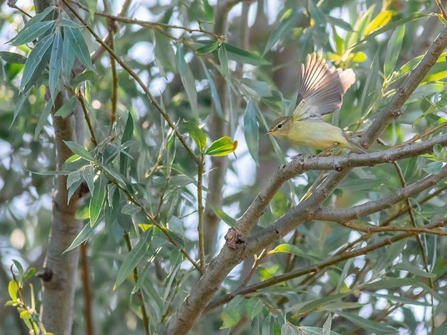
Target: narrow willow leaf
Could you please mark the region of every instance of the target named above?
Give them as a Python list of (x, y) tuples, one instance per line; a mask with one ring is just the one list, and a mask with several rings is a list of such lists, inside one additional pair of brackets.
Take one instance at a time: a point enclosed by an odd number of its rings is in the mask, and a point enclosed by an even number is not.
[(63, 50), (62, 57), (63, 61), (62, 63), (63, 71), (63, 75), (67, 80), (71, 78), (71, 72), (74, 65), (75, 60), (76, 56), (74, 52), (72, 50), (70, 40), (66, 37), (64, 37), (63, 42)]
[(188, 134), (189, 134), (196, 144), (200, 151), (201, 152), (202, 152), (206, 145), (206, 137), (204, 132), (200, 129), (196, 123), (192, 121), (184, 120), (183, 122), (183, 126)]
[(272, 31), (267, 41), (263, 54), (265, 55), (277, 41), (281, 38), (283, 38), (289, 34), (291, 30), (295, 27), (300, 17), (304, 16), (304, 9), (300, 7), (295, 8), (291, 8), (285, 11), (281, 18), (279, 23), (277, 27)]
[(382, 323), (370, 320), (356, 315), (340, 311), (337, 311), (337, 314), (346, 319), (352, 322), (372, 334), (396, 334), (398, 333), (397, 329)]
[(52, 101), (54, 102), (58, 91), (59, 76), (61, 71), (62, 65), (62, 61), (63, 43), (62, 34), (59, 32), (55, 34), (54, 41), (52, 47), (49, 65), (49, 90)]
[(97, 178), (95, 182), (94, 192), (93, 192), (91, 197), (89, 206), (90, 226), (94, 225), (98, 219), (104, 204), (106, 196), (106, 188), (108, 181), (106, 177), (101, 173)]
[(339, 18), (333, 16), (327, 15), (325, 15), (327, 22), (344, 30), (349, 32), (353, 32), (354, 31), (350, 24), (347, 22)]
[(116, 188), (112, 189), (113, 184), (109, 184), (108, 187), (108, 198), (107, 202), (108, 208), (105, 209), (105, 222), (106, 226), (110, 226), (117, 218), (119, 213), (120, 208), (120, 202), (121, 198), (119, 190), (115, 187)]
[(205, 64), (202, 60), (200, 60), (206, 77), (207, 78), (211, 93), (211, 96), (213, 100), (215, 110), (218, 115), (222, 118), (224, 118), (224, 115), (221, 103), (219, 94), (211, 73), (208, 69)]
[(181, 80), (185, 89), (191, 108), (192, 114), (198, 118), (198, 113), (197, 94), (194, 77), (192, 72), (189, 66), (186, 62), (183, 53), (182, 48), (178, 45), (176, 57), (177, 61), (177, 68), (180, 75)]
[(71, 20), (66, 18), (63, 18), (60, 22), (60, 26), (73, 28), (76, 29), (81, 29), (82, 27), (82, 26)]
[(201, 55), (212, 53), (214, 51), (220, 46), (221, 42), (220, 40), (216, 41), (208, 41), (200, 42), (204, 44), (205, 45), (199, 48), (195, 50), (196, 54)]
[(128, 215), (133, 215), (141, 211), (141, 207), (135, 205), (131, 203), (127, 203), (129, 204), (124, 205), (121, 210), (121, 213)]
[(124, 282), (134, 269), (140, 262), (145, 256), (147, 251), (149, 247), (148, 241), (152, 238), (153, 229), (148, 229), (150, 230), (145, 231), (137, 243), (127, 255), (123, 261), (123, 263), (120, 268), (118, 272), (117, 277), (113, 289), (114, 290), (121, 284)]
[(218, 50), (218, 57), (220, 65), (220, 71), (222, 76), (224, 77), (227, 75), (228, 71), (228, 54), (224, 44), (221, 44), (221, 45)]
[[(50, 6), (45, 9), (45, 10), (38, 14), (37, 14), (27, 22), (26, 23), (24, 27), (18, 35), (17, 35), (10, 41), (8, 42), (12, 43), (16, 40), (19, 35), (26, 30), (30, 29), (34, 29), (31, 27), (33, 27), (47, 17), (47, 15), (51, 13), (56, 7), (54, 6)], [(54, 24), (54, 21), (46, 21), (49, 22), (53, 22)]]
[(67, 204), (69, 203), (73, 195), (77, 192), (83, 181), (81, 177), (81, 175), (80, 170), (70, 172), (67, 179), (67, 187), (68, 191), (67, 200)]
[(407, 17), (396, 21), (392, 21), (383, 27), (376, 30), (367, 35), (367, 36), (353, 45), (352, 48), (356, 47), (361, 44), (362, 44), (375, 37), (387, 31), (391, 30), (404, 24), (420, 18), (424, 18), (428, 16), (427, 14), (419, 13), (412, 13)]
[(245, 63), (253, 65), (268, 65), (271, 63), (270, 62), (266, 60), (261, 56), (257, 54), (250, 52), (232, 45), (226, 43), (222, 43), (225, 47), (226, 52), (227, 50), (227, 55), (228, 59), (233, 60), (240, 63)]
[(391, 20), (392, 16), (392, 12), (389, 10), (385, 10), (381, 12), (368, 24), (368, 25), (362, 34), (367, 35), (384, 26)]
[(236, 219), (230, 216), (221, 209), (216, 207), (209, 203), (208, 204), (211, 208), (216, 216), (221, 220), (225, 222), (228, 226), (233, 227), (236, 225)]
[(162, 69), (173, 72), (176, 71), (176, 59), (175, 54), (173, 50), (173, 47), (169, 38), (161, 33), (154, 30), (154, 36), (155, 40), (154, 51), (156, 62), (158, 62)]
[(0, 51), (0, 58), (2, 58), (6, 63), (15, 64), (25, 64), (27, 59), (25, 56), (15, 53), (4, 51)]
[[(402, 25), (395, 30), (392, 35), (387, 45), (385, 58), (384, 65), (384, 72), (385, 78), (390, 77), (396, 65), (401, 49), (405, 32), (405, 25)], [(392, 48), (392, 50), (389, 49)]]
[[(128, 116), (124, 130), (121, 140), (121, 144), (131, 141), (133, 134), (134, 126), (132, 114), (129, 111)], [(129, 148), (127, 148), (123, 150), (125, 151), (120, 153), (120, 155), (119, 170), (122, 175), (125, 175), (128, 167), (129, 156), (125, 153), (129, 153)]]
[(221, 316), (223, 323), (220, 329), (230, 328), (236, 325), (240, 320), (245, 313), (246, 305), (246, 301), (244, 297), (238, 295), (232, 300), (224, 308), (221, 314)]
[(258, 166), (259, 164), (259, 159), (258, 155), (259, 145), (259, 126), (256, 119), (258, 113), (260, 113), (256, 104), (253, 100), (250, 100), (247, 105), (244, 117), (244, 134), (247, 146), (250, 154), (253, 159)]
[(83, 169), (82, 170), (82, 176), (83, 178), (86, 182), (90, 193), (93, 194), (95, 191), (95, 187), (94, 178), (96, 174), (95, 169), (92, 165), (88, 165)]
[(21, 94), (20, 98), (19, 99), (16, 104), (16, 107), (15, 107), (13, 119), (9, 128), (10, 129), (16, 119), (18, 114), (22, 108), (23, 105), (27, 100), (31, 92), (29, 91), (26, 92)]
[(225, 156), (235, 151), (237, 147), (237, 141), (232, 141), (230, 137), (226, 136), (223, 137), (215, 141), (206, 149), (205, 153), (206, 155), (215, 156)]
[(11, 300), (16, 301), (17, 301), (17, 294), (18, 286), (15, 280), (10, 280), (8, 286), (8, 292), (11, 299)]
[(32, 78), (36, 78), (36, 76), (40, 76), (43, 70), (47, 64), (49, 60), (45, 56), (50, 49), (54, 39), (54, 35), (52, 34), (44, 37), (38, 42), (36, 46), (31, 52), (26, 62), (20, 86), (20, 89), (22, 92), (27, 84), (33, 85), (35, 83), (30, 82)]
[(49, 116), (51, 112), (53, 105), (51, 100), (49, 100), (45, 106), (39, 118), (38, 124), (37, 124), (34, 135), (34, 138), (36, 141), (41, 131), (44, 126), (48, 121)]
[(264, 308), (264, 304), (261, 299), (255, 296), (252, 296), (247, 302), (246, 307), (246, 311), (249, 318), (253, 321), (253, 320), (257, 315), (261, 313)]
[(67, 26), (64, 30), (64, 38), (67, 38), (70, 43), (72, 50), (82, 65), (83, 65), (90, 70), (94, 71), (88, 48), (86, 43), (79, 29), (75, 29)]
[(42, 21), (44, 22), (39, 22), (33, 25), (26, 29), (23, 29), (14, 39), (11, 44), (17, 46), (29, 43), (36, 40), (47, 32), (53, 29), (55, 25), (55, 21)]
[(78, 155), (88, 161), (94, 161), (94, 157), (81, 145), (78, 143), (71, 141), (64, 141), (65, 144), (73, 153)]
[(54, 115), (57, 117), (60, 117), (65, 118), (72, 114), (74, 111), (76, 104), (77, 98), (73, 96), (60, 107)]
[(98, 222), (93, 226), (89, 225), (91, 224), (86, 224), (81, 231), (76, 237), (71, 244), (64, 252), (65, 253), (77, 247), (82, 243), (88, 239), (94, 232), (95, 228), (99, 225), (100, 221), (96, 221)]

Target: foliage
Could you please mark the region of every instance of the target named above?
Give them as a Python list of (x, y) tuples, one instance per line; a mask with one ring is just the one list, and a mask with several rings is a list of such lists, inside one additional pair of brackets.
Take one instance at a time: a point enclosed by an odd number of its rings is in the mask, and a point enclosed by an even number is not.
[[(387, 2), (293, 1), (229, 1), (153, 2), (150, 8), (125, 2), (118, 16), (115, 2), (102, 5), (93, 1), (63, 1), (36, 14), (29, 8), (21, 8), (33, 17), (22, 16), (17, 8), (9, 12), (1, 29), (11, 35), (0, 51), (0, 153), (0, 206), (2, 253), (1, 283), (6, 313), (14, 306), (29, 330), (45, 332), (37, 316), (41, 301), (24, 302), (25, 281), (38, 293), (42, 286), (31, 269), (42, 267), (51, 219), (51, 198), (54, 176), (66, 176), (69, 199), (86, 184), (90, 193), (74, 215), (85, 224), (66, 252), (85, 247), (82, 285), (77, 285), (73, 333), (85, 333), (87, 320), (92, 320), (98, 334), (165, 333), (175, 328), (183, 317), (184, 331), (193, 333), (280, 334), (415, 333), (423, 329), (434, 334), (445, 334), (445, 281), (447, 261), (444, 222), (446, 204), (445, 97), (445, 52), (431, 62), (425, 74), (420, 70), (432, 53), (425, 53), (443, 27), (446, 18), (432, 14), (436, 7), (434, 2)], [(298, 65), (315, 49), (337, 67), (354, 69), (358, 82), (347, 92), (341, 110), (331, 120), (371, 149), (367, 155), (299, 156), (284, 164), (298, 152), (316, 154), (305, 148), (291, 148), (263, 136), (275, 118), (292, 112), (296, 98), (294, 79)], [(80, 105), (86, 126), (87, 142), (64, 141), (73, 154), (61, 167), (56, 165), (55, 118), (69, 119)], [(1, 328), (20, 331), (20, 322), (0, 317)], [(221, 237), (231, 227), (238, 240), (233, 246)], [(222, 221), (220, 231), (208, 233), (213, 219)], [(20, 275), (7, 271), (13, 258)], [(187, 317), (185, 298), (191, 311), (200, 321)], [(59, 96), (65, 96), (65, 102), (55, 110)], [(210, 200), (219, 192), (222, 201)], [(85, 303), (95, 312), (88, 315)]]

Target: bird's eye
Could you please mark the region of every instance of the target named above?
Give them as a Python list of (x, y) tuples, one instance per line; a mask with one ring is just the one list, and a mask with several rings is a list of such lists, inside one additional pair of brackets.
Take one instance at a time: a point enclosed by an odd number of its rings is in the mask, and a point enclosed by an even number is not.
[(278, 124), (277, 127), (278, 129), (282, 128), (282, 124)]

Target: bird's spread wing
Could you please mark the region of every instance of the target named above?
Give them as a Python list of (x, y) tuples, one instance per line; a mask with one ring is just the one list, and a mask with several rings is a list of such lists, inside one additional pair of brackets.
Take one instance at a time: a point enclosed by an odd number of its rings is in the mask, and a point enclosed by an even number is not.
[(329, 68), (329, 67), (319, 54), (314, 53), (307, 56), (306, 64), (301, 64), (301, 74), (299, 80), (297, 106), (292, 116), (296, 120), (314, 119), (318, 120), (322, 115), (331, 113), (338, 109), (342, 105), (343, 96), (347, 90), (355, 81), (355, 74), (351, 69), (345, 70)]

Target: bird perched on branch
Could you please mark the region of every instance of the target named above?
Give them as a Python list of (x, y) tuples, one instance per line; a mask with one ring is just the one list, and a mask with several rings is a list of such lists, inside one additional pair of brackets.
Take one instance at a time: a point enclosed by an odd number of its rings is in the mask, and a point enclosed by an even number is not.
[(350, 69), (345, 70), (330, 68), (320, 55), (315, 52), (307, 56), (306, 64), (301, 64), (301, 68), (298, 86), (298, 92), (297, 105), (292, 116), (281, 117), (276, 120), (273, 127), (269, 130), (268, 134), (288, 141), (297, 145), (302, 145), (322, 150), (330, 149), (336, 146), (349, 149), (357, 153), (365, 153), (366, 151), (346, 136), (346, 135), (340, 128), (326, 122), (320, 116), (331, 113), (340, 108), (344, 95), (347, 90), (355, 81), (355, 73)]

